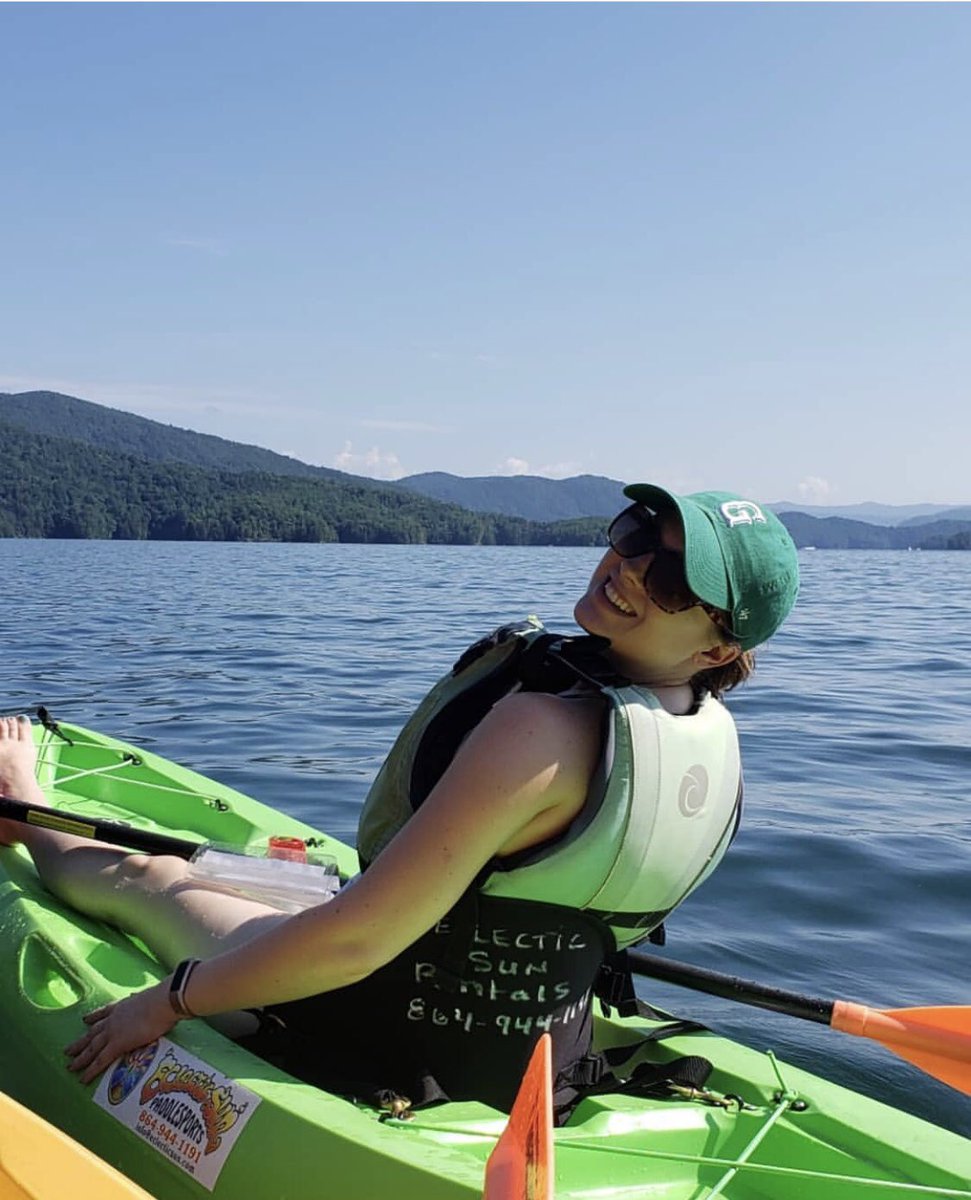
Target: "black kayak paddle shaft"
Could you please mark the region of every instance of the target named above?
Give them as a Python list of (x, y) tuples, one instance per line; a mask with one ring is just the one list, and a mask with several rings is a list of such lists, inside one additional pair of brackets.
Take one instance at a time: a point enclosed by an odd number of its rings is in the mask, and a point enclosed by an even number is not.
[(199, 849), (200, 843), (135, 828), (121, 822), (97, 819), (20, 802), (0, 795), (0, 816), (26, 824), (103, 842), (150, 854), (164, 854), (177, 856), (187, 860)]
[(725, 974), (635, 951), (628, 951), (627, 955), (632, 972), (678, 985), (765, 1009), (826, 1025), (830, 1024), (835, 1002), (783, 990)]

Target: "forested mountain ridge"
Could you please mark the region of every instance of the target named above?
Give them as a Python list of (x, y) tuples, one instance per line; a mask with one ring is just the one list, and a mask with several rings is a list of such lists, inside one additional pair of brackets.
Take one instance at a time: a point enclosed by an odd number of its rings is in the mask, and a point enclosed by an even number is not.
[(225, 471), (264, 471), (272, 474), (308, 478), (341, 479), (367, 485), (375, 482), (328, 468), (314, 466), (263, 448), (181, 428), (56, 392), (36, 391), (21, 393), (0, 393), (0, 422), (27, 430), (38, 435), (72, 439), (105, 450), (128, 454), (152, 462), (172, 462)]
[(182, 464), (148, 462), (134, 456), (100, 450), (80, 442), (34, 434), (8, 425), (0, 427), (0, 537), (190, 540), (484, 544), (604, 544), (603, 520), (546, 525), (508, 517), (479, 514), (397, 489), (341, 479), (303, 479), (260, 472), (214, 471)]
[[(623, 504), (622, 483), (594, 475), (558, 481), (528, 476), (463, 478), (442, 473), (410, 477), (396, 485), (309, 465), (268, 450), (186, 430), (54, 392), (0, 393), (0, 536), (217, 540), (352, 541), (585, 545), (604, 545), (608, 517)], [(895, 526), (794, 511), (779, 512), (799, 546), (823, 549), (971, 549), (971, 511), (955, 507), (921, 521), (913, 518)], [(426, 487), (456, 496), (454, 504), (428, 498)], [(550, 514), (581, 513), (601, 507), (605, 513), (550, 520)], [(506, 507), (508, 512), (482, 510), (487, 501)], [(518, 516), (522, 509), (540, 513), (542, 519)]]
[(102, 449), (131, 455), (152, 462), (172, 462), (224, 471), (259, 471), (295, 477), (336, 479), (366, 487), (396, 488), (475, 511), (516, 516), (543, 523), (610, 515), (623, 505), (622, 483), (592, 475), (556, 480), (532, 476), (499, 476), (468, 479), (442, 472), (410, 476), (392, 483), (353, 475), (330, 468), (314, 466), (270, 450), (188, 430), (50, 390), (19, 393), (0, 393), (0, 421), (40, 435), (74, 439)]

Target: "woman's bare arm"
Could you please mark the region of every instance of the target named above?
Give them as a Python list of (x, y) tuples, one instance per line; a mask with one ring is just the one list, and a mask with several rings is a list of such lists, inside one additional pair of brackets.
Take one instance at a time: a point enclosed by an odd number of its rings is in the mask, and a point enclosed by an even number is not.
[[(357, 982), (395, 957), (451, 909), (481, 869), (497, 853), (544, 839), (570, 822), (582, 806), (600, 749), (599, 724), (592, 705), (538, 694), (518, 694), (500, 702), (464, 742), (448, 770), (407, 825), (358, 881), (331, 902), (293, 916), (271, 931), (201, 964), (193, 974), (186, 998), (193, 1012), (203, 1015), (297, 999)], [(171, 1027), (172, 1015), (165, 982), (92, 1015), (92, 1032), (68, 1049), (86, 1080), (94, 1077), (116, 1057)]]

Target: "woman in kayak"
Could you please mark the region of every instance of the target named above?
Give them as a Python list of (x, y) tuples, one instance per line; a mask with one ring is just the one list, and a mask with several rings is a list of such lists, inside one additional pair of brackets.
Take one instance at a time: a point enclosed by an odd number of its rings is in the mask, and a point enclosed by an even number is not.
[[(585, 1073), (590, 1043), (592, 991), (605, 958), (648, 935), (717, 863), (736, 830), (741, 788), (734, 726), (717, 696), (751, 673), (751, 649), (772, 635), (793, 605), (798, 585), (795, 548), (774, 514), (732, 493), (702, 493), (683, 497), (645, 484), (626, 489), (633, 503), (610, 526), (610, 545), (574, 610), (586, 637), (557, 639), (534, 623), (507, 628), (469, 650), (408, 722), (369, 793), (358, 834), (363, 874), (329, 903), (290, 916), (255, 901), (208, 889), (178, 858), (142, 856), (58, 832), (0, 821), (0, 841), (23, 839), (47, 887), (61, 900), (137, 935), (173, 972), (165, 980), (85, 1016), (86, 1031), (67, 1051), (70, 1067), (89, 1083), (120, 1055), (167, 1033), (181, 1019), (255, 1008), (278, 1036), (260, 1035), (253, 1044), (292, 1071), (330, 1088), (366, 1097), (383, 1088), (424, 1100), (473, 1098), (508, 1107), (534, 1042), (550, 1030), (561, 1100)], [(28, 721), (3, 717), (0, 721), (0, 792), (25, 802), (45, 803), (34, 777), (34, 748)]]

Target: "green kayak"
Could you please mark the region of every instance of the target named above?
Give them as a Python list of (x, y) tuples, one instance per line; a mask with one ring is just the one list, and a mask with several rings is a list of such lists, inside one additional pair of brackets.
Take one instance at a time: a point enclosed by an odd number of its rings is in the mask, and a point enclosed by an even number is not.
[[(397, 1117), (300, 1083), (197, 1020), (179, 1023), (170, 1038), (134, 1054), (88, 1087), (66, 1071), (62, 1048), (78, 1036), (83, 1013), (165, 974), (143, 947), (121, 933), (64, 907), (44, 891), (24, 850), (0, 849), (0, 1009), (4, 1017), (0, 1087), (163, 1200), (196, 1200), (209, 1194), (224, 1200), (375, 1200), (383, 1195), (401, 1200), (480, 1200), (486, 1160), (505, 1124), (506, 1115), (476, 1103), (448, 1104)], [(693, 1032), (658, 1042), (644, 1041), (633, 1053), (646, 1062), (700, 1054), (715, 1064), (705, 1092), (656, 1099), (609, 1093), (585, 1098), (555, 1135), (555, 1193), (558, 1198), (701, 1200), (917, 1200), (921, 1197), (971, 1197), (971, 1141), (708, 1031)], [(245, 796), (133, 746), (77, 727), (60, 725), (61, 735), (39, 730), (38, 778), (55, 808), (196, 841), (264, 846), (270, 836), (316, 837), (347, 876), (357, 869), (352, 849)], [(648, 1020), (598, 1020), (597, 1037), (601, 1047), (635, 1044), (653, 1027)]]

